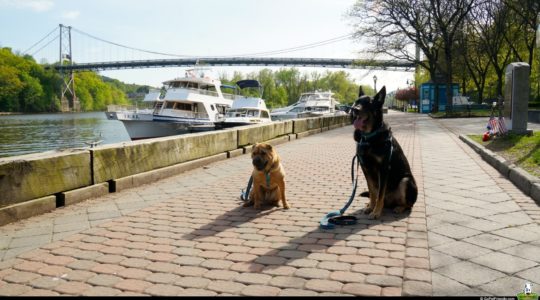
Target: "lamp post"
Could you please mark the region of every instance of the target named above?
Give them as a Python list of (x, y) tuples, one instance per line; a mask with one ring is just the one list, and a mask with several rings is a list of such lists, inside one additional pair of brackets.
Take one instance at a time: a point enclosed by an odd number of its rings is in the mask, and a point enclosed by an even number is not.
[(375, 94), (377, 91), (376, 84), (377, 80), (377, 76), (375, 75), (373, 76), (374, 84), (374, 88)]

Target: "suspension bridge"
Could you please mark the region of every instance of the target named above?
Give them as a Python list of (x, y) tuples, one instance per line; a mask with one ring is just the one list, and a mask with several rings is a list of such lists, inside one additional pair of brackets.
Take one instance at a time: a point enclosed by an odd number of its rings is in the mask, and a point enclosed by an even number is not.
[[(271, 57), (266, 56), (283, 54), (322, 46), (352, 38), (351, 34), (338, 37), (318, 42), (290, 48), (264, 52), (224, 56), (207, 57), (158, 52), (124, 45), (103, 39), (70, 26), (59, 24), (58, 28), (55, 28), (25, 51), (22, 53), (33, 56), (47, 68), (53, 68), (57, 70), (63, 79), (63, 83), (61, 97), (62, 111), (80, 111), (80, 106), (74, 88), (74, 77), (76, 71), (92, 71), (124, 69), (172, 67), (187, 67), (200, 65), (211, 66), (284, 66), (341, 68), (356, 69), (385, 70), (398, 70), (407, 71), (415, 68), (414, 64), (408, 61), (363, 59), (325, 58)], [(96, 49), (96, 47), (88, 46), (88, 40), (106, 45), (116, 50), (109, 50), (107, 55), (95, 56), (88, 55), (89, 49)], [(78, 37), (76, 43), (72, 33), (76, 33)], [(138, 54), (136, 59), (134, 53)]]

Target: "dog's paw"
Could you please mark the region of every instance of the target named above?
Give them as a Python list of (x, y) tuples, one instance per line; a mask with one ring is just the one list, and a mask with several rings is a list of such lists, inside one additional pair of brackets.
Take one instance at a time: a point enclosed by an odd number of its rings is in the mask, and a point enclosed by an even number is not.
[(291, 206), (287, 203), (284, 203), (283, 208), (285, 209), (289, 209), (290, 207)]
[(380, 216), (380, 214), (375, 214), (377, 213), (373, 212), (369, 214), (368, 219), (373, 220), (378, 219)]
[(396, 207), (395, 207), (393, 211), (395, 214), (399, 214), (403, 213), (406, 209), (406, 207), (402, 206), (398, 206)]
[(371, 204), (367, 203), (365, 208), (363, 209), (363, 213), (366, 214), (370, 214), (373, 210), (370, 206), (370, 205)]

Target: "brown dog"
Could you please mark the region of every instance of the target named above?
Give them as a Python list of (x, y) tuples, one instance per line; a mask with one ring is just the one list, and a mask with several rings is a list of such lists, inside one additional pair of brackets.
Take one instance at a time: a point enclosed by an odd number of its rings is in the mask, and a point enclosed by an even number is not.
[(279, 200), (281, 199), (284, 208), (287, 209), (290, 207), (285, 196), (285, 183), (284, 179), (285, 175), (284, 169), (280, 161), (280, 157), (271, 145), (264, 143), (258, 143), (253, 146), (251, 155), (254, 168), (252, 173), (253, 181), (253, 186), (250, 192), (248, 202), (244, 203), (244, 207), (253, 205), (255, 209), (260, 209), (263, 203), (265, 203), (276, 206), (279, 206)]
[(383, 121), (383, 104), (385, 100), (386, 90), (384, 86), (373, 98), (366, 96), (360, 87), (359, 97), (350, 112), (352, 122), (354, 126), (354, 139), (357, 143), (357, 155), (367, 182), (369, 193), (363, 193), (362, 196), (369, 196), (370, 200), (364, 211), (372, 220), (380, 217), (383, 207), (394, 208), (394, 213), (401, 213), (405, 210), (412, 208), (417, 199), (417, 186), (407, 159), (399, 143), (392, 135), (391, 130), (387, 123)]

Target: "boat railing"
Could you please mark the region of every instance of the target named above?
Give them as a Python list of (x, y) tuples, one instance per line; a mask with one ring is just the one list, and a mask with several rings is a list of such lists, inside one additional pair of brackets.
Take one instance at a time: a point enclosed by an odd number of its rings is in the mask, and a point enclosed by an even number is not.
[[(215, 91), (213, 91), (202, 89), (187, 87), (183, 87), (180, 89), (184, 89), (190, 91), (188, 92), (193, 92), (198, 94), (207, 95), (215, 97), (219, 97), (219, 94)], [(241, 98), (241, 96), (233, 94), (227, 93), (222, 93), (223, 97), (224, 98), (232, 100), (237, 100), (235, 99)]]
[(168, 116), (172, 116), (186, 118), (206, 119), (210, 118), (208, 117), (210, 116), (206, 113), (199, 112), (195, 112), (179, 110), (173, 110), (172, 113), (163, 112), (165, 113), (162, 115)]

